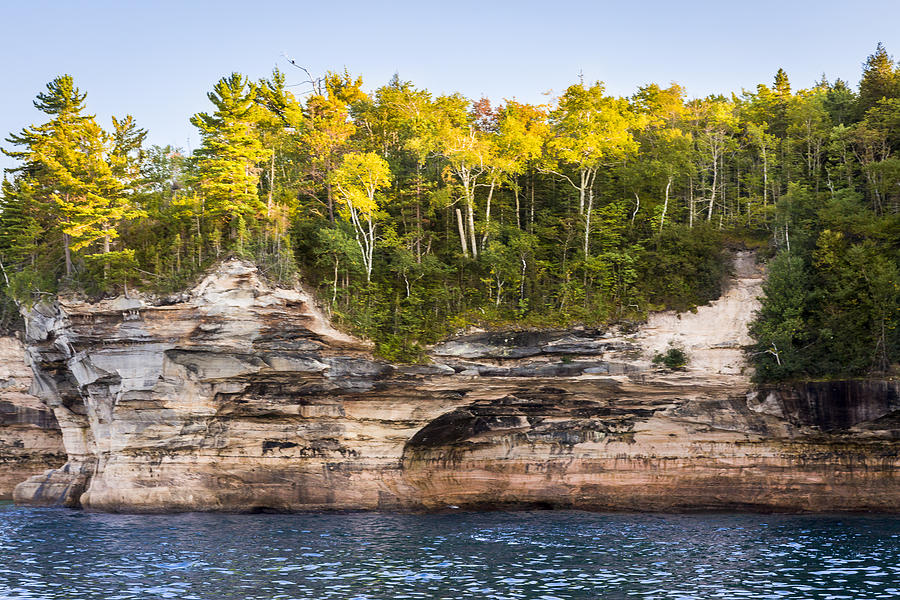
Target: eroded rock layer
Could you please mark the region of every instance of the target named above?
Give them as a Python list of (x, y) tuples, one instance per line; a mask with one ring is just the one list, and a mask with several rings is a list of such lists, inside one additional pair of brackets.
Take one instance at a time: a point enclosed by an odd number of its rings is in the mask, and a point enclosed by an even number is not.
[[(304, 291), (274, 288), (262, 280), (254, 267), (239, 261), (227, 261), (188, 294), (161, 302), (121, 298), (91, 305), (68, 300), (36, 307), (28, 317), (27, 343), (35, 378), (34, 390), (54, 412), (62, 430), (69, 460), (65, 467), (30, 479), (16, 488), (17, 502), (56, 503), (102, 510), (286, 510), (552, 506), (631, 510), (746, 508), (780, 510), (895, 510), (898, 505), (897, 382), (870, 383), (878, 393), (849, 382), (831, 389), (750, 390), (740, 352), (762, 279), (747, 253), (737, 255), (735, 280), (721, 299), (689, 315), (662, 313), (634, 332), (579, 330), (469, 334), (440, 344), (433, 349), (434, 365), (398, 366), (374, 359), (367, 344), (334, 330)], [(650, 359), (673, 341), (685, 348), (692, 360), (687, 371), (670, 373), (654, 368)]]
[(57, 423), (52, 411), (37, 398), (29, 394), (32, 378), (31, 372), (25, 362), (25, 350), (18, 338), (0, 336), (0, 500), (11, 500), (14, 487), (28, 477), (62, 465), (66, 462), (66, 455)]

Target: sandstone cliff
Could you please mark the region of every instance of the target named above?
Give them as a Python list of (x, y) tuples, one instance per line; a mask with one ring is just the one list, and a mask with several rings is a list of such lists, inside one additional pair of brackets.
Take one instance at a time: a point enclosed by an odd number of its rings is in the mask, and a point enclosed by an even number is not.
[[(897, 382), (876, 382), (864, 391), (856, 384), (751, 391), (740, 352), (762, 279), (749, 254), (738, 254), (735, 280), (721, 299), (692, 313), (654, 315), (645, 326), (631, 332), (591, 330), (474, 333), (444, 342), (433, 349), (434, 365), (398, 366), (374, 359), (366, 343), (334, 330), (304, 291), (275, 288), (261, 279), (254, 266), (235, 260), (226, 262), (189, 293), (164, 301), (118, 298), (93, 305), (69, 300), (36, 306), (27, 319), (27, 350), (35, 375), (34, 393), (52, 408), (62, 430), (68, 459), (65, 467), (30, 479), (15, 488), (17, 502), (129, 511), (200, 510), (439, 509), (450, 507), (554, 506), (628, 510), (730, 508), (789, 510), (896, 510), (899, 498), (896, 420), (900, 406)], [(649, 359), (672, 341), (684, 346), (692, 359), (688, 371), (672, 373), (655, 369)]]
[(66, 455), (57, 423), (52, 411), (39, 400), (28, 393), (32, 380), (32, 374), (25, 362), (25, 350), (18, 338), (0, 336), (0, 500), (12, 499), (13, 487), (30, 476), (63, 465), (66, 461)]

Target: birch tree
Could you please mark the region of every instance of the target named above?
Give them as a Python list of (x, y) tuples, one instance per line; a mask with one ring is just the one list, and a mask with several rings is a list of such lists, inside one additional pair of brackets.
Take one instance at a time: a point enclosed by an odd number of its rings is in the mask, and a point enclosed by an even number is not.
[(706, 220), (711, 221), (716, 199), (716, 194), (719, 184), (720, 164), (728, 144), (737, 125), (737, 119), (734, 113), (734, 104), (722, 98), (710, 97), (705, 99), (696, 101), (691, 104), (692, 115), (694, 122), (695, 139), (707, 170), (711, 173), (711, 183), (709, 187), (709, 195)]
[(485, 135), (478, 131), (465, 112), (467, 102), (461, 97), (456, 95), (438, 98), (438, 107), (440, 114), (440, 120), (438, 136), (440, 153), (447, 161), (445, 174), (458, 183), (462, 190), (462, 201), (465, 217), (457, 213), (461, 244), (464, 255), (468, 257), (470, 249), (474, 258), (478, 257), (479, 250), (476, 238), (475, 223), (475, 191), (480, 179), (489, 172), (492, 148), (490, 142)]
[(634, 117), (624, 100), (605, 95), (605, 89), (599, 81), (586, 89), (582, 83), (570, 86), (559, 100), (559, 105), (550, 115), (552, 134), (548, 147), (554, 161), (562, 168), (570, 167), (576, 174), (574, 179), (558, 170), (549, 170), (561, 177), (579, 192), (578, 214), (585, 217), (583, 252), (588, 255), (594, 197), (594, 184), (599, 169), (638, 149), (630, 130), (634, 123)]
[(337, 198), (342, 210), (342, 215), (352, 223), (366, 274), (367, 282), (371, 281), (374, 253), (376, 242), (376, 224), (380, 210), (376, 194), (385, 187), (390, 185), (392, 178), (388, 163), (376, 153), (349, 153), (344, 156), (341, 164), (332, 175), (331, 182), (337, 193)]

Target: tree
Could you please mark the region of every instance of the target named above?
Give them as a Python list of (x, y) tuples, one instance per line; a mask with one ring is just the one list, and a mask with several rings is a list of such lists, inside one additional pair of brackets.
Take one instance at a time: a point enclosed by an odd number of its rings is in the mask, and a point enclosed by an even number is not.
[(275, 200), (276, 158), (290, 152), (297, 145), (298, 135), (303, 125), (303, 114), (301, 105), (286, 87), (284, 74), (275, 68), (269, 80), (260, 80), (257, 86), (258, 92), (256, 100), (263, 109), (257, 124), (260, 134), (261, 143), (269, 151), (269, 164), (266, 173), (266, 218), (272, 219)]
[(646, 127), (638, 134), (637, 139), (640, 144), (640, 155), (632, 170), (641, 183), (651, 183), (655, 189), (662, 191), (663, 202), (659, 215), (659, 232), (663, 229), (668, 211), (671, 188), (676, 177), (687, 175), (692, 172), (692, 138), (689, 132), (684, 130), (686, 111), (683, 100), (684, 90), (678, 84), (672, 84), (668, 89), (661, 89), (656, 83), (640, 88), (634, 99), (635, 106), (646, 118)]
[[(496, 144), (498, 159), (503, 162), (503, 171), (509, 176), (515, 199), (516, 227), (521, 229), (520, 184), (518, 179), (529, 170), (535, 168), (543, 156), (543, 147), (550, 133), (546, 112), (540, 107), (508, 100), (498, 112), (498, 128)], [(533, 205), (531, 216), (533, 220)]]
[(863, 73), (860, 82), (857, 106), (857, 114), (860, 118), (871, 108), (882, 99), (890, 99), (900, 96), (900, 77), (894, 63), (881, 42), (879, 42), (874, 53), (868, 57), (863, 66)]
[(207, 209), (214, 220), (214, 226), (229, 225), (236, 226), (238, 217), (255, 220), (265, 215), (265, 207), (258, 195), (259, 170), (256, 165), (270, 156), (270, 151), (263, 147), (257, 129), (259, 118), (257, 102), (258, 89), (241, 74), (233, 73), (218, 81), (207, 96), (216, 108), (213, 113), (200, 112), (194, 115), (190, 122), (200, 130), (203, 145), (196, 151), (199, 188)]
[(305, 122), (301, 135), (301, 142), (308, 152), (310, 172), (314, 180), (325, 186), (327, 212), (329, 221), (334, 222), (334, 209), (331, 174), (357, 128), (350, 116), (350, 106), (366, 97), (361, 90), (362, 78), (353, 79), (347, 71), (342, 74), (328, 73), (323, 80), (324, 90), (318, 87), (306, 101), (305, 112)]
[(480, 178), (489, 173), (493, 149), (488, 136), (476, 128), (473, 121), (465, 110), (469, 103), (459, 95), (441, 97), (437, 99), (438, 117), (438, 130), (439, 152), (447, 160), (447, 173), (455, 178), (462, 189), (462, 200), (466, 215), (465, 222), (457, 208), (458, 226), (461, 246), (464, 256), (468, 257), (470, 249), (474, 258), (478, 257), (479, 250), (476, 238), (474, 214), (475, 210), (475, 191)]
[(790, 103), (787, 112), (788, 125), (787, 134), (804, 158), (806, 175), (811, 184), (818, 190), (820, 179), (820, 173), (825, 146), (829, 138), (832, 126), (830, 116), (824, 106), (826, 93), (820, 89), (799, 92)]
[[(65, 193), (55, 193), (54, 197), (66, 224), (62, 229), (72, 241), (72, 251), (85, 248), (102, 239), (104, 253), (110, 252), (111, 239), (118, 236), (116, 223), (127, 216), (135, 216), (125, 195), (125, 185), (116, 175), (114, 165), (106, 160), (110, 138), (94, 121), (86, 121), (81, 131), (78, 151), (70, 154), (51, 138), (46, 145), (41, 144), (38, 156), (49, 176), (64, 187)], [(118, 162), (113, 154), (112, 163)]]
[[(138, 175), (135, 156), (145, 135), (134, 123), (133, 118), (113, 119), (115, 133), (111, 136), (99, 126), (93, 116), (83, 115), (85, 95), (76, 87), (71, 76), (63, 75), (47, 84), (47, 91), (38, 95), (34, 106), (52, 118), (45, 124), (26, 128), (19, 134), (7, 139), (23, 149), (6, 153), (22, 161), (23, 165), (17, 170), (27, 182), (22, 184), (30, 190), (31, 201), (40, 203), (46, 212), (43, 218), (45, 231), (58, 230), (62, 232), (66, 276), (73, 275), (72, 252), (90, 248), (95, 242), (102, 241), (101, 253), (111, 253), (111, 241), (117, 237), (121, 221), (143, 214), (132, 203), (127, 190)], [(25, 229), (32, 238), (37, 234), (38, 222), (33, 217)]]
[(802, 350), (808, 341), (808, 305), (807, 290), (809, 286), (809, 276), (802, 258), (784, 250), (770, 263), (768, 277), (763, 287), (765, 300), (750, 328), (750, 333), (756, 341), (752, 351), (757, 369), (756, 376), (763, 380), (784, 379), (804, 373), (806, 366)]
[(594, 194), (594, 183), (599, 169), (638, 149), (630, 130), (637, 122), (624, 100), (606, 96), (604, 87), (599, 81), (587, 88), (582, 84), (571, 85), (559, 100), (558, 108), (550, 113), (552, 136), (548, 143), (549, 152), (561, 166), (569, 166), (577, 172), (577, 181), (557, 171), (553, 171), (573, 186), (579, 193), (578, 213), (585, 217), (583, 253), (588, 257)]
[(898, 203), (889, 201), (898, 199), (897, 184), (900, 180), (897, 160), (893, 156), (894, 150), (900, 148), (900, 98), (881, 99), (867, 112), (864, 119), (851, 128), (850, 137), (856, 160), (863, 173), (870, 192), (875, 210), (880, 213), (885, 211), (887, 207)]
[(774, 78), (774, 88), (776, 95), (787, 98), (791, 96), (791, 86), (786, 72), (781, 68), (779, 68)]
[(849, 125), (851, 122), (856, 111), (857, 96), (842, 79), (838, 78), (834, 83), (827, 87), (824, 105), (830, 116), (832, 122), (836, 125)]
[(18, 267), (25, 266), (34, 267), (38, 259), (42, 239), (45, 233), (41, 211), (42, 204), (35, 196), (35, 182), (28, 178), (21, 178), (14, 181), (3, 180), (2, 197), (0, 197), (0, 263), (10, 267)]
[(720, 162), (737, 125), (737, 120), (734, 113), (734, 106), (732, 102), (718, 97), (709, 97), (691, 103), (692, 117), (694, 121), (693, 129), (696, 133), (696, 142), (701, 153), (705, 156), (706, 168), (711, 174), (711, 182), (709, 188), (709, 197), (706, 220), (711, 222), (719, 180)]
[(376, 242), (376, 225), (379, 209), (376, 193), (390, 184), (392, 178), (387, 162), (376, 153), (349, 153), (345, 155), (340, 166), (332, 175), (332, 183), (335, 187), (345, 215), (352, 224), (356, 234), (356, 240), (362, 255), (363, 264), (366, 272), (367, 283), (371, 281), (374, 250)]
[(408, 228), (405, 210), (414, 208), (413, 226), (415, 230), (400, 236), (415, 253), (415, 263), (422, 263), (423, 247), (427, 230), (424, 223), (426, 212), (425, 199), (435, 183), (425, 178), (427, 162), (438, 152), (437, 127), (437, 114), (430, 93), (415, 88), (410, 81), (401, 81), (396, 73), (386, 86), (379, 87), (367, 101), (358, 102), (355, 106), (359, 132), (366, 147), (376, 151), (388, 162), (394, 175), (394, 185), (398, 192), (397, 207), (400, 211), (401, 231)]

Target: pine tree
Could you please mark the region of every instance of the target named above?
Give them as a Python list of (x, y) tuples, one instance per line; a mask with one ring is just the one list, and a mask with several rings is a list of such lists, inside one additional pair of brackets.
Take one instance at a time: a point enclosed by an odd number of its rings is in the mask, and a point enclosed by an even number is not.
[(11, 267), (34, 266), (37, 260), (40, 243), (45, 231), (40, 222), (39, 204), (35, 200), (32, 182), (25, 177), (12, 182), (4, 180), (2, 186), (2, 197), (0, 197), (0, 260), (5, 265)]
[(256, 128), (259, 108), (255, 101), (258, 93), (257, 88), (241, 74), (233, 73), (215, 83), (213, 92), (206, 94), (216, 109), (212, 114), (203, 112), (195, 114), (190, 121), (200, 130), (203, 141), (200, 149), (196, 151), (199, 185), (207, 209), (216, 221), (215, 226), (226, 225), (235, 225), (238, 216), (253, 220), (264, 216), (266, 207), (258, 195), (259, 170), (256, 165), (266, 159), (269, 153), (262, 145)]
[[(71, 76), (65, 74), (47, 84), (47, 91), (38, 95), (34, 106), (51, 117), (42, 125), (25, 128), (20, 134), (10, 136), (8, 140), (22, 149), (5, 153), (23, 163), (16, 171), (21, 179), (20, 189), (30, 189), (30, 202), (39, 207), (41, 223), (36, 216), (24, 230), (32, 238), (40, 226), (46, 231), (61, 231), (66, 275), (71, 277), (74, 269), (72, 253), (82, 250), (98, 250), (94, 244), (101, 242), (100, 252), (111, 252), (111, 241), (117, 237), (119, 223), (124, 219), (142, 214), (133, 208), (125, 191), (127, 186), (137, 175), (135, 168), (127, 169), (125, 158), (116, 157), (116, 140), (98, 125), (93, 115), (83, 115), (85, 96), (75, 85)], [(123, 144), (121, 151), (123, 157), (138, 146), (143, 138), (142, 132), (134, 127), (133, 120), (129, 117), (120, 122), (113, 120)]]
[(784, 97), (790, 97), (791, 93), (791, 86), (786, 72), (781, 68), (779, 68), (774, 78), (774, 89), (777, 95)]
[(887, 53), (882, 43), (879, 42), (874, 53), (868, 57), (863, 66), (863, 73), (860, 83), (857, 107), (857, 115), (860, 119), (867, 111), (884, 98), (894, 98), (900, 96), (900, 76), (892, 58)]

